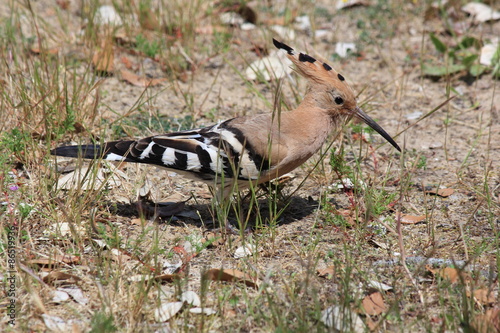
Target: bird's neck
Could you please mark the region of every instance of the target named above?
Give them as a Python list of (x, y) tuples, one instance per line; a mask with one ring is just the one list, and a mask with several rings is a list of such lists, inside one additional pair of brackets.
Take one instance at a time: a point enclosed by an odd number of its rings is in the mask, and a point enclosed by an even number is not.
[(308, 146), (310, 150), (316, 152), (327, 139), (330, 133), (335, 129), (338, 122), (327, 110), (320, 108), (317, 104), (313, 94), (306, 94), (305, 98), (295, 110), (283, 114), (283, 121), (287, 122), (287, 125), (294, 129), (296, 137), (300, 138), (304, 145)]

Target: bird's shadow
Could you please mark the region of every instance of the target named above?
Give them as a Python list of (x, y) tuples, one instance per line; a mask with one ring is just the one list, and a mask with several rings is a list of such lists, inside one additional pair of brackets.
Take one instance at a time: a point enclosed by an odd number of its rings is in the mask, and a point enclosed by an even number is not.
[[(236, 228), (243, 226), (245, 229), (268, 225), (285, 225), (304, 218), (314, 212), (318, 207), (319, 203), (310, 197), (306, 198), (298, 196), (293, 196), (286, 199), (276, 201), (264, 198), (259, 200), (250, 207), (249, 200), (243, 200), (237, 204), (234, 204), (226, 210), (226, 221)], [(104, 204), (109, 210), (113, 214), (124, 217), (136, 218), (141, 217), (149, 219), (153, 219), (158, 223), (172, 223), (170, 224), (182, 223), (192, 225), (199, 227), (216, 228), (223, 224), (220, 217), (222, 215), (216, 213), (217, 209), (211, 204), (187, 204), (187, 202), (172, 202), (160, 203), (146, 202), (120, 203), (109, 201)]]

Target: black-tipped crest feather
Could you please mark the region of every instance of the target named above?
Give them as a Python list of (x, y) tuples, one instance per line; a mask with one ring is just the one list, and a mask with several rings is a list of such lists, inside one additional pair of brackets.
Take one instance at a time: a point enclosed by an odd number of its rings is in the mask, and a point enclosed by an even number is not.
[(278, 49), (282, 49), (286, 51), (287, 51), (288, 54), (293, 55), (294, 53), (293, 54), (294, 49), (287, 45), (281, 42), (280, 42), (273, 38), (273, 43)]
[(323, 63), (323, 66), (325, 70), (329, 71), (333, 70), (331, 69), (333, 68), (326, 63)]
[(316, 59), (306, 54), (300, 53), (299, 56), (299, 61), (304, 62), (308, 62), (312, 63), (316, 62)]

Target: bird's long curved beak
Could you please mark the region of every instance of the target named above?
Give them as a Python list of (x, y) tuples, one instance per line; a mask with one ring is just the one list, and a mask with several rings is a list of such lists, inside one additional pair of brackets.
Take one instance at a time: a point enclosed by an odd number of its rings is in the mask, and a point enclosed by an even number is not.
[(356, 117), (362, 120), (369, 126), (374, 130), (377, 132), (399, 151), (401, 152), (401, 148), (398, 145), (387, 132), (370, 117), (363, 111), (358, 107), (356, 107), (354, 114)]

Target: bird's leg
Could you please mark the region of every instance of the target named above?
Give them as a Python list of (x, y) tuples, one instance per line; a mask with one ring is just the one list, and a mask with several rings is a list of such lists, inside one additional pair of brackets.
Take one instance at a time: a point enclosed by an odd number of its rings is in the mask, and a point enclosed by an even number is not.
[(226, 187), (223, 182), (221, 185), (217, 186), (217, 189), (210, 185), (210, 189), (213, 194), (212, 205), (212, 216), (214, 220), (218, 222), (219, 227), (222, 233), (224, 234), (229, 224), (228, 217), (230, 211), (231, 203), (230, 193), (231, 187)]

